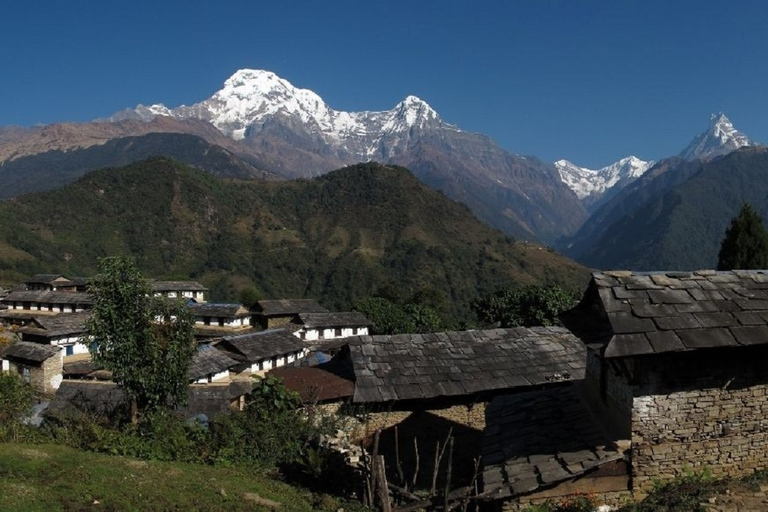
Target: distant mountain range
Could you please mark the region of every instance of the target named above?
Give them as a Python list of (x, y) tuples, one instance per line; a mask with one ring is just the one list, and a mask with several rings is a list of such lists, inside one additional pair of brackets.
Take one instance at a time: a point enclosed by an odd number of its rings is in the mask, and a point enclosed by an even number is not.
[[(298, 88), (269, 71), (240, 70), (226, 80), (222, 88), (209, 98), (189, 106), (140, 105), (91, 123), (54, 125), (31, 128), (0, 127), (0, 199), (59, 187), (96, 168), (122, 165), (160, 153), (222, 177), (234, 179), (289, 179), (314, 177), (357, 162), (375, 161), (409, 168), (422, 182), (469, 206), (476, 217), (516, 238), (545, 242), (584, 262), (597, 261), (588, 256), (615, 222), (699, 172), (704, 164), (753, 143), (722, 114), (713, 115), (708, 128), (677, 156), (653, 162), (630, 156), (598, 170), (585, 168), (563, 159), (551, 165), (534, 157), (507, 153), (485, 135), (467, 132), (447, 122), (423, 100), (411, 95), (390, 110), (378, 112), (346, 112), (334, 110), (312, 91)], [(621, 264), (621, 259), (598, 260), (610, 266)]]

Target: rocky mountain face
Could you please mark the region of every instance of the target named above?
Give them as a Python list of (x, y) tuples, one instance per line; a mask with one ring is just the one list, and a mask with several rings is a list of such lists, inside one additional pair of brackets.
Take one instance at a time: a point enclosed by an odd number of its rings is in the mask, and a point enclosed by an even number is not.
[(718, 156), (722, 156), (742, 147), (753, 145), (753, 142), (743, 133), (735, 129), (730, 120), (722, 113), (711, 115), (709, 129), (698, 136), (679, 154), (685, 160), (693, 160), (697, 159), (706, 160), (710, 160)]

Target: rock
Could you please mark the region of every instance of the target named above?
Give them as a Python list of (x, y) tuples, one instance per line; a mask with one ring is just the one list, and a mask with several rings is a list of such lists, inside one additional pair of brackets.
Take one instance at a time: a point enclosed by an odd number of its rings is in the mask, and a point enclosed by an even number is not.
[(268, 508), (276, 509), (280, 508), (283, 504), (262, 497), (255, 493), (245, 493), (242, 497), (246, 500)]

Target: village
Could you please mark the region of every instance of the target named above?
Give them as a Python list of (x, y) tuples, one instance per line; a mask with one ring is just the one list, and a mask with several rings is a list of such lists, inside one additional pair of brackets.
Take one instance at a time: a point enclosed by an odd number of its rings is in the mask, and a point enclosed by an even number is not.
[[(330, 312), (312, 299), (261, 300), (251, 310), (239, 304), (206, 303), (206, 288), (192, 281), (150, 281), (153, 293), (186, 300), (194, 321), (197, 349), (188, 372), (189, 402), (179, 414), (204, 421), (243, 407), (256, 377), (278, 377), (308, 405), (332, 412), (348, 406), (366, 412), (343, 438), (350, 465), (370, 464), (370, 445), (375, 434), (375, 455), (385, 457), (387, 466), (412, 464), (414, 455), (400, 455), (409, 433), (420, 434), (424, 458), (430, 458), (436, 444), (451, 439), (455, 487), (488, 510), (517, 510), (531, 503), (586, 493), (596, 496), (598, 504), (616, 505), (644, 497), (658, 482), (705, 469), (717, 477), (738, 477), (752, 473), (768, 464), (768, 371), (763, 363), (768, 352), (768, 271), (712, 271), (665, 273), (595, 272), (579, 305), (561, 316), (564, 327), (519, 327), (420, 334), (370, 335), (371, 322), (358, 312)], [(0, 353), (3, 371), (16, 373), (48, 397), (47, 412), (73, 406), (110, 410), (125, 400), (108, 373), (91, 362), (85, 327), (92, 301), (85, 279), (40, 273), (3, 297), (0, 318), (11, 341)]]

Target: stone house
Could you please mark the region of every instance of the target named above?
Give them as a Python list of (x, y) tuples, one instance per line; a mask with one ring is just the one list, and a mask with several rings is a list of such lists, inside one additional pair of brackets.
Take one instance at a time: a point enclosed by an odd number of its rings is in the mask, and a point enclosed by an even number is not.
[(295, 323), (301, 326), (294, 334), (301, 339), (321, 346), (326, 340), (336, 339), (369, 334), (369, 329), (372, 324), (361, 312), (329, 312), (327, 313), (298, 313)]
[(205, 302), (205, 293), (209, 290), (199, 283), (192, 281), (150, 281), (150, 285), (153, 292), (156, 296), (164, 296), (170, 298), (182, 298), (194, 301), (200, 303)]
[(62, 383), (63, 352), (60, 347), (22, 341), (18, 341), (5, 348), (1, 354), (4, 370), (17, 373), (27, 382), (43, 393), (48, 394), (54, 393)]
[(768, 367), (764, 363), (768, 354), (768, 271), (703, 271), (678, 273), (597, 272), (579, 306), (563, 317), (564, 323), (587, 343), (588, 350), (584, 397), (590, 408), (601, 418), (614, 439), (629, 440), (633, 491), (640, 496), (652, 488), (654, 480), (671, 478), (706, 468), (716, 477), (743, 476), (768, 465)]
[(37, 343), (56, 346), (63, 348), (65, 356), (81, 354), (87, 354), (89, 350), (88, 346), (82, 342), (90, 312), (84, 312), (51, 316), (43, 316), (33, 317), (22, 327), (17, 330), (22, 340)]
[(256, 319), (263, 329), (270, 329), (288, 325), (292, 323), (295, 317), (301, 313), (326, 313), (330, 312), (313, 299), (283, 299), (281, 300), (266, 300), (258, 301), (254, 308), (254, 314)]

